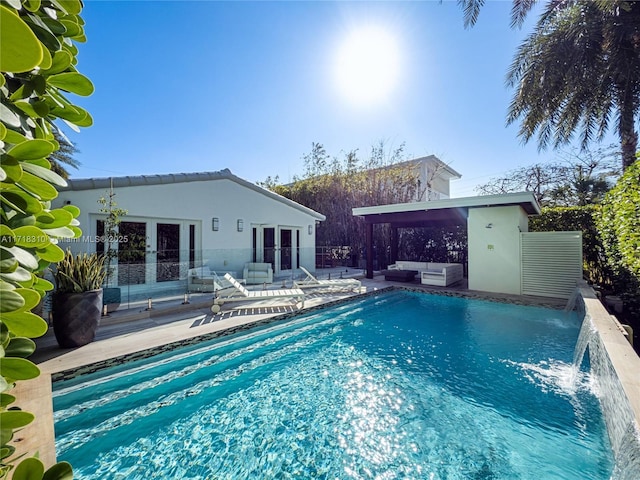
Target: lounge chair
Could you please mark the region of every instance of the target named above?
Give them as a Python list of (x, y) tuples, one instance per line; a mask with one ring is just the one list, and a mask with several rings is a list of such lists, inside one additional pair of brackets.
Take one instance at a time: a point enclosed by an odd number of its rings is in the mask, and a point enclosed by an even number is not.
[(214, 314), (220, 312), (220, 306), (226, 302), (239, 301), (254, 301), (269, 300), (279, 298), (288, 298), (294, 300), (296, 305), (300, 301), (302, 309), (304, 305), (305, 294), (303, 290), (297, 288), (291, 289), (270, 289), (258, 291), (248, 290), (230, 274), (226, 273), (223, 278), (234, 288), (215, 293), (214, 305), (210, 308)]
[(306, 274), (306, 278), (302, 280), (298, 280), (294, 281), (294, 287), (302, 289), (307, 288), (324, 288), (328, 289), (331, 288), (353, 290), (357, 291), (359, 293), (361, 290), (361, 283), (359, 280), (352, 278), (343, 278), (323, 280), (319, 280), (307, 270), (303, 266), (298, 267)]

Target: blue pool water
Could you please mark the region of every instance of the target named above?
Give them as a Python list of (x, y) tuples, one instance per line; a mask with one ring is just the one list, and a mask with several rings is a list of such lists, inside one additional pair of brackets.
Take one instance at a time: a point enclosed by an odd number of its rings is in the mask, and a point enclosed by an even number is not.
[(582, 321), (575, 313), (404, 291), (393, 291), (313, 313), (223, 340), (212, 341), (76, 379), (54, 384), (54, 409), (58, 460), (71, 461), (78, 479), (260, 479), (283, 478), (360, 479), (610, 479), (614, 463), (595, 392), (596, 387), (588, 374), (572, 367), (572, 355)]

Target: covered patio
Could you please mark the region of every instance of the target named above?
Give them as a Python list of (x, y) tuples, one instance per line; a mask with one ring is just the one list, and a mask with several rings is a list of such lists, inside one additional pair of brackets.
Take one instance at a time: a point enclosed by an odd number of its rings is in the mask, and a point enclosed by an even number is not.
[[(391, 227), (390, 250), (390, 258), (392, 263), (398, 260), (398, 230), (404, 228), (427, 227), (445, 227), (466, 226), (468, 237), (468, 280), (469, 288), (482, 284), (488, 286), (487, 291), (506, 293), (520, 293), (520, 232), (528, 232), (528, 216), (540, 214), (540, 206), (531, 192), (469, 197), (431, 201), (353, 208), (353, 215), (363, 218), (366, 226), (366, 260), (365, 277), (371, 279), (374, 275), (374, 260), (373, 227), (377, 224), (387, 224)], [(495, 274), (507, 273), (508, 282), (518, 284), (518, 291), (486, 281), (486, 269), (492, 269)]]

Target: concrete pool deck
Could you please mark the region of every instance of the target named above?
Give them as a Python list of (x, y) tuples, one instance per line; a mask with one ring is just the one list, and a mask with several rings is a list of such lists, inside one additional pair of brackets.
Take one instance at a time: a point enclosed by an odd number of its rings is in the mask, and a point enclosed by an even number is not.
[[(47, 468), (55, 463), (55, 438), (53, 424), (52, 379), (61, 376), (63, 371), (79, 374), (94, 364), (115, 359), (122, 359), (140, 352), (206, 336), (266, 321), (271, 318), (308, 311), (325, 305), (354, 297), (359, 293), (344, 291), (328, 291), (319, 289), (307, 295), (304, 309), (295, 309), (288, 306), (264, 304), (226, 304), (220, 314), (214, 316), (209, 309), (212, 302), (211, 295), (194, 296), (187, 306), (179, 300), (159, 304), (149, 311), (143, 308), (117, 312), (103, 319), (94, 342), (76, 349), (62, 349), (58, 347), (52, 331), (36, 341), (38, 348), (31, 358), (41, 369), (41, 375), (32, 381), (20, 382), (12, 393), (20, 400), (16, 403), (23, 409), (36, 414), (36, 421), (18, 433), (15, 443), (20, 452), (31, 454), (39, 451), (39, 456)], [(546, 306), (552, 308), (564, 308), (566, 301), (557, 299), (495, 294), (467, 290), (466, 280), (450, 287), (438, 287), (423, 285), (417, 282), (410, 283), (385, 281), (383, 275), (377, 275), (372, 279), (361, 278), (363, 295), (393, 287), (406, 288), (436, 293), (444, 293), (511, 303)]]

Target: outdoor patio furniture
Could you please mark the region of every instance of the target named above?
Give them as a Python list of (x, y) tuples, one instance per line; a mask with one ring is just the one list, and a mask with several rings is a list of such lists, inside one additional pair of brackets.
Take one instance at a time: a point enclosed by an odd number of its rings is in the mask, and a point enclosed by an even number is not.
[(417, 270), (421, 283), (426, 285), (443, 286), (448, 286), (463, 279), (464, 273), (463, 265), (458, 263), (444, 263), (408, 261), (400, 260), (388, 266), (388, 270)]
[[(207, 267), (189, 269), (188, 284), (188, 292), (222, 292), (231, 289), (236, 290), (229, 282), (217, 275), (216, 271), (212, 271)], [(238, 283), (244, 283), (244, 279), (238, 279)], [(201, 272), (206, 269), (206, 274)]]
[(204, 266), (202, 267), (189, 269), (188, 276), (188, 292), (213, 292), (216, 287), (215, 279), (209, 268)]
[(301, 266), (299, 268), (306, 274), (306, 278), (302, 280), (295, 280), (293, 283), (294, 287), (302, 289), (307, 288), (324, 288), (329, 289), (331, 288), (353, 290), (359, 293), (361, 288), (361, 282), (354, 278), (341, 278), (321, 280), (318, 279), (306, 269)]
[(428, 263), (429, 267), (427, 270), (421, 272), (421, 283), (426, 285), (443, 286), (448, 286), (462, 280), (463, 278), (463, 264), (432, 263)]
[(419, 273), (417, 270), (408, 270), (392, 269), (388, 269), (381, 272), (385, 277), (385, 280), (390, 281), (407, 282), (411, 282), (415, 280), (415, 276)]
[(220, 294), (216, 293), (211, 311), (218, 314), (221, 305), (227, 302), (238, 301), (259, 301), (270, 300), (280, 298), (288, 298), (294, 300), (295, 304), (301, 302), (300, 308), (304, 308), (304, 303), (305, 295), (304, 291), (298, 288), (288, 289), (269, 289), (256, 291), (252, 290), (247, 290), (241, 283), (228, 273), (226, 273), (223, 278), (232, 285), (234, 289), (228, 289)]
[(271, 263), (255, 262), (246, 263), (245, 265), (243, 273), (244, 278), (247, 284), (273, 283), (273, 269)]

